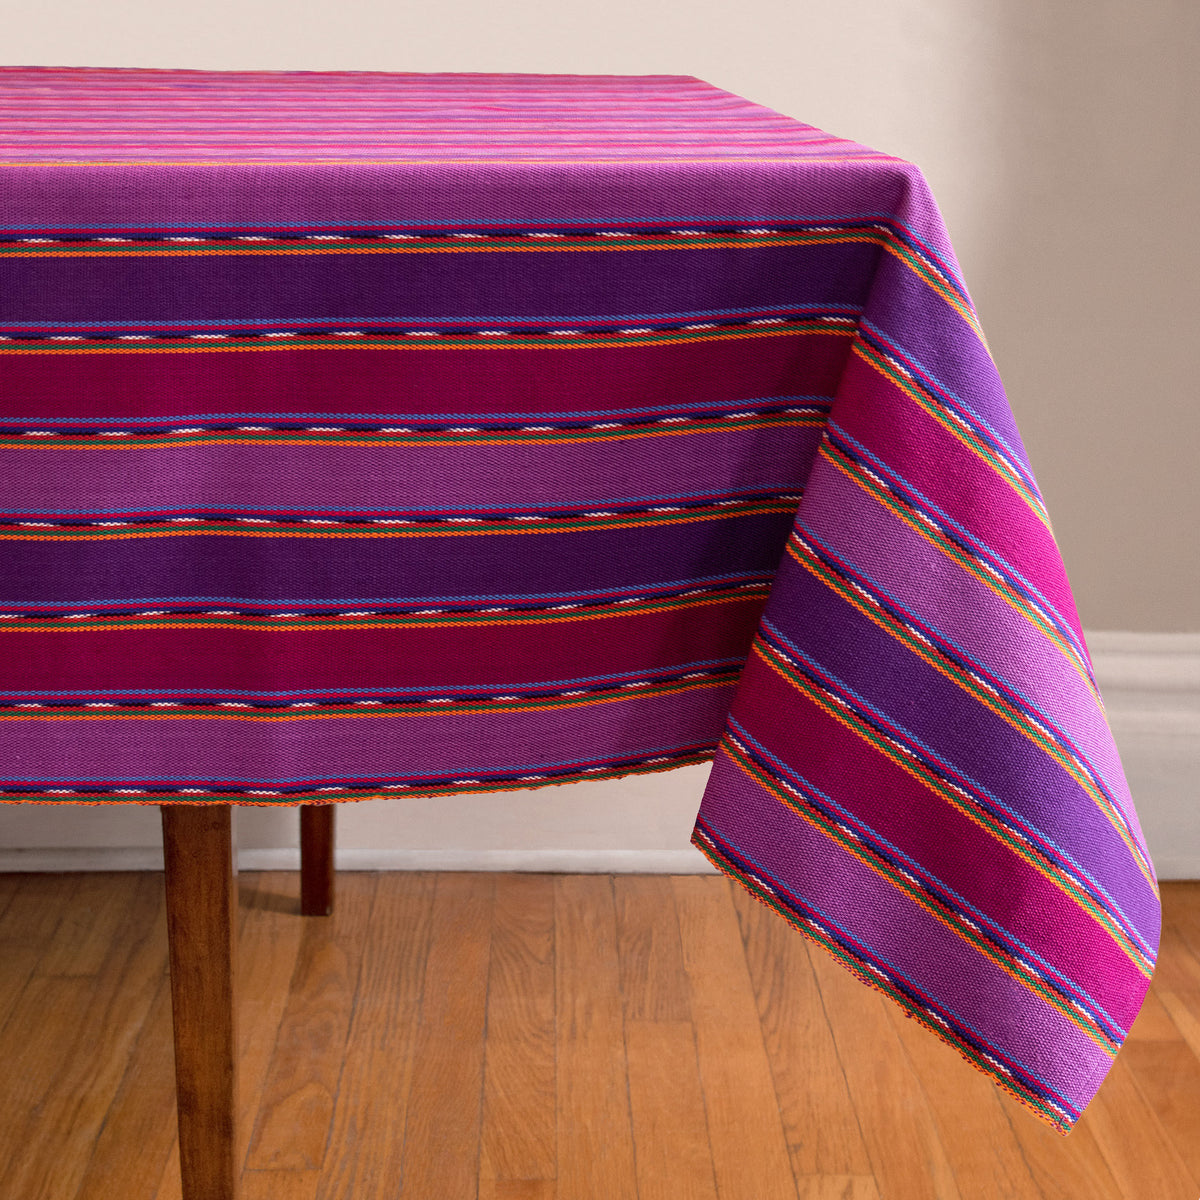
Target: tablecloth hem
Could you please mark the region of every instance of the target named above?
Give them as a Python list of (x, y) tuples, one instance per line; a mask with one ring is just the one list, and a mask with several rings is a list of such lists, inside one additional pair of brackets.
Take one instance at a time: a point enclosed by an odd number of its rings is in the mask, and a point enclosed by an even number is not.
[(972, 1051), (915, 1006), (909, 1004), (903, 996), (884, 986), (866, 967), (858, 965), (844, 948), (828, 944), (816, 930), (767, 891), (757, 888), (754, 882), (722, 855), (697, 827), (692, 832), (691, 842), (715, 867), (776, 915), (782, 917), (788, 924), (826, 952), (835, 962), (868, 987), (884, 996), (897, 1005), (907, 1018), (913, 1019), (953, 1049), (970, 1065), (1041, 1120), (1063, 1136), (1070, 1135), (1075, 1122), (1046, 1110), (1007, 1078), (979, 1060)]
[(204, 792), (196, 794), (147, 790), (139, 793), (129, 789), (105, 792), (77, 793), (64, 790), (21, 793), (0, 791), (0, 804), (157, 805), (169, 804), (228, 805), (251, 807), (295, 807), (378, 800), (523, 791), (590, 781), (604, 781), (671, 770), (681, 767), (712, 762), (716, 746), (671, 757), (659, 756), (633, 764), (624, 764), (605, 770), (585, 770), (544, 777), (527, 776), (490, 780), (466, 780), (431, 786), (414, 785), (368, 789), (359, 794), (339, 790), (335, 793), (303, 792), (285, 796), (247, 796), (243, 793)]

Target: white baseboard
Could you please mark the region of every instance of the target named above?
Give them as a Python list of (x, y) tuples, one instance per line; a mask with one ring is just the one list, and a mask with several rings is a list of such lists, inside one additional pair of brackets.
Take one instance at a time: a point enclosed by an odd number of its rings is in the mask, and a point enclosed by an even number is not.
[[(535, 791), (424, 799), (393, 799), (342, 805), (338, 808), (337, 867), (344, 870), (469, 870), (586, 872), (699, 873), (713, 870), (688, 841), (709, 768), (701, 766), (601, 783), (584, 783)], [(1161, 879), (1200, 878), (1200, 634), (1093, 632), (1087, 638), (1110, 720), (1153, 859)], [(162, 869), (160, 820), (157, 807), (0, 805), (0, 871), (74, 871)], [(298, 821), (294, 809), (236, 808), (240, 865), (244, 870), (297, 868)]]

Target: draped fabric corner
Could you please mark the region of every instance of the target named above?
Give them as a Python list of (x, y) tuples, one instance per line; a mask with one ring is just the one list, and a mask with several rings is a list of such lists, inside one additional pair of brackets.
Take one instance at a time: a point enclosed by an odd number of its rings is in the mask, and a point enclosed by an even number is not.
[(1158, 948), (1158, 892), (1045, 510), (936, 207), (916, 169), (683, 76), (409, 75), (0, 68), (0, 799), (8, 802), (296, 804), (515, 789), (714, 762), (692, 840), (714, 863), (1057, 1128), (1068, 1131), (1102, 1080), (1144, 998)]
[(936, 206), (918, 175), (892, 221), (799, 509), (722, 738), (692, 840), (711, 860), (871, 986), (884, 992), (1037, 1114), (1065, 1133), (1098, 1088), (1142, 1003), (1157, 955), (1160, 913), (1155, 875), (1110, 732), (1050, 523), (968, 295), (953, 263), (912, 232), (941, 226)]

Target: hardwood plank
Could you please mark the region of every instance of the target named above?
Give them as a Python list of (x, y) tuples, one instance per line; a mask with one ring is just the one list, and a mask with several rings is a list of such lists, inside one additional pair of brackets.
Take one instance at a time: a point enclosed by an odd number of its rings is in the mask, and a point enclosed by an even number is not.
[(1156, 993), (1170, 1016), (1174, 1025), (1194, 1056), (1200, 1059), (1200, 992), (1188, 992), (1176, 993), (1165, 990), (1160, 991), (1155, 987)]
[(871, 1166), (810, 960), (807, 939), (739, 886), (730, 888), (739, 926), (795, 1178), (822, 1176), (853, 1181), (844, 1186), (861, 1189), (863, 1185), (855, 1180), (871, 1177)]
[(1200, 992), (1200, 955), (1183, 935), (1180, 929), (1164, 910), (1164, 921), (1160, 941), (1159, 955), (1154, 978), (1155, 987), (1161, 992)]
[(423, 986), (432, 930), (432, 908), (437, 878), (432, 873), (402, 873), (381, 874), (363, 942), (363, 959), (330, 1132), (329, 1148), (318, 1189), (319, 1200), (352, 1200), (377, 1194), (391, 1196), (399, 1190), (402, 1172), (404, 1137)]
[(98, 1137), (125, 1072), (128, 1057), (166, 975), (162, 893), (156, 877), (134, 875), (112, 882), (113, 891), (126, 894), (124, 917), (112, 931), (105, 960), (95, 975), (46, 977), (48, 981), (88, 980), (85, 1011), (77, 1014), (76, 1044), (67, 1055), (60, 1051), (53, 1069), (45, 1074), (49, 1085), (37, 1106), (26, 1112), (10, 1130), (19, 1154), (5, 1172), (5, 1186), (24, 1200), (55, 1200), (78, 1192)]
[(39, 975), (95, 975), (109, 956), (115, 935), (124, 920), (127, 907), (132, 901), (137, 879), (136, 873), (89, 873), (81, 874), (72, 898), (53, 934), (46, 942), (36, 970)]
[(873, 1175), (864, 1176), (808, 1176), (798, 1180), (800, 1200), (881, 1200)]
[(606, 1200), (636, 1196), (637, 1190), (630, 1114), (612, 880), (605, 876), (562, 876), (555, 879), (555, 959), (557, 1010), (557, 1200)]
[(480, 1175), (498, 1181), (554, 1179), (556, 1172), (554, 881), (549, 875), (497, 875), (487, 1002), (487, 1033)]
[(722, 876), (679, 876), (672, 878), (703, 1092), (717, 1188), (723, 1200), (772, 1200), (796, 1197), (796, 1187), (737, 919), (727, 880)]
[(239, 1114), (237, 1162), (244, 1169), (256, 1115), (261, 1111), (272, 1059), (287, 1005), (306, 922), (299, 919), (299, 879), (296, 872), (263, 872), (242, 880), (239, 945)]
[(238, 1200), (316, 1200), (321, 1174), (319, 1170), (247, 1170), (242, 1173), (239, 1183)]
[(304, 921), (288, 1000), (279, 1026), (245, 1163), (248, 1170), (310, 1170), (319, 1168), (324, 1160), (361, 964), (363, 938), (377, 886), (376, 874), (348, 872), (341, 886), (341, 901), (331, 919)]
[(189, 1200), (232, 1200), (236, 1187), (237, 1076), (236, 981), (238, 903), (230, 805), (165, 804), (161, 806), (172, 1002), (180, 1156), (184, 1196)]
[(0, 922), (2, 922), (9, 903), (16, 892), (20, 876), (16, 873), (2, 873), (0, 877)]
[(621, 989), (626, 1020), (690, 1021), (687, 976), (684, 969), (673, 890), (669, 876), (636, 875), (615, 877), (614, 882)]
[[(880, 1192), (889, 1200), (975, 1200), (960, 1194), (928, 1102), (885, 1010), (893, 1002), (865, 985), (818, 946), (810, 957)], [(960, 1071), (972, 1070), (963, 1062)]]
[(1030, 1172), (1045, 1200), (1123, 1200), (1123, 1195), (1099, 1150), (1087, 1111), (1066, 1138), (1025, 1108), (1015, 1102), (1005, 1104), (1005, 1114)]
[(71, 910), (73, 901), (83, 878), (83, 873), (30, 873), (19, 876), (16, 891), (10, 899), (3, 918), (3, 942), (6, 949), (17, 946), (29, 946), (41, 953), (50, 942), (60, 924)]
[(166, 1163), (177, 1143), (174, 1060), (171, 1050), (172, 1030), (170, 981), (165, 975), (131, 1051), (120, 1086), (108, 1109), (75, 1200), (109, 1200), (117, 1196), (125, 1200), (155, 1200)]
[(1183, 1039), (1174, 1042), (1160, 1041), (1127, 1043), (1121, 1052), (1121, 1057), (1171, 1144), (1172, 1148), (1188, 1169), (1192, 1179), (1200, 1181), (1200, 1063)]
[(694, 1030), (691, 1021), (626, 1020), (625, 1029), (630, 1101), (639, 1200), (717, 1200), (716, 1184), (707, 1126), (704, 1098), (697, 1065)]
[[(1168, 881), (1160, 885), (1164, 924), (1177, 929), (1189, 947), (1193, 959), (1200, 960), (1200, 881)], [(1166, 986), (1162, 981), (1158, 981), (1161, 986)]]
[(179, 1146), (177, 1138), (173, 1143), (161, 1176), (155, 1200), (182, 1200), (180, 1172)]
[(889, 1004), (884, 1008), (928, 1102), (960, 1193), (971, 1200), (989, 1200), (1003, 1198), (1038, 1200), (1041, 1195), (1002, 1106), (1009, 1103), (987, 1076), (965, 1064), (957, 1052), (904, 1014), (897, 1006)]
[(1085, 1114), (1104, 1158), (1123, 1195), (1127, 1197), (1151, 1196), (1158, 1200), (1195, 1200), (1200, 1193), (1200, 1186), (1170, 1142), (1156, 1115), (1139, 1090), (1128, 1063), (1120, 1054)]
[(0, 918), (0, 1030), (2, 1030), (28, 981), (35, 971), (47, 943), (70, 906), (70, 899), (78, 883), (74, 876), (58, 875), (9, 874), (1, 877), (6, 883), (7, 893), (4, 911)]
[(432, 915), (431, 944), (424, 977), (420, 1023), (413, 1055), (411, 1092), (405, 1122), (402, 1196), (422, 1200), (435, 1195), (441, 1200), (474, 1200), (477, 1191), (487, 983), (495, 876), (484, 874), (443, 873), (437, 876)]
[(1173, 1041), (1179, 1038), (1179, 1031), (1162, 1001), (1158, 987), (1155, 983), (1147, 994), (1137, 1017), (1127, 1036), (1126, 1044), (1141, 1041)]
[(531, 1179), (499, 1181), (492, 1179), (481, 1179), (478, 1200), (556, 1200), (556, 1184), (554, 1180)]
[[(66, 1074), (72, 1059), (91, 1059), (96, 1049), (83, 1035), (95, 993), (95, 982), (85, 977), (32, 977), (24, 987), (0, 1036), (0, 1060), (4, 1065), (4, 1086), (0, 1088), (0, 1145), (4, 1149), (5, 1172), (25, 1172), (27, 1157), (40, 1155), (41, 1146), (29, 1143), (28, 1132), (41, 1108), (52, 1100), (58, 1080)], [(42, 1129), (39, 1141), (48, 1148), (56, 1148), (55, 1133)]]
[(301, 882), (301, 913), (307, 916), (328, 916), (333, 909), (335, 876), (334, 861), (336, 804), (301, 806), (300, 818)]

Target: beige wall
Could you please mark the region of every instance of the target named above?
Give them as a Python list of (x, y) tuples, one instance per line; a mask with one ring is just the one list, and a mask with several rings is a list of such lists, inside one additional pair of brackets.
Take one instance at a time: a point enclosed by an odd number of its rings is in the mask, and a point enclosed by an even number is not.
[(1085, 626), (1092, 629), (1200, 631), (1200, 406), (1196, 401), (1200, 186), (1200, 7), (1196, 0), (746, 0), (735, 6), (697, 0), (338, 0), (215, 0), (187, 6), (168, 0), (52, 0), (23, 4), (5, 0), (1, 54), (5, 63), (223, 68), (663, 72), (690, 73), (837, 133), (910, 158), (923, 167), (940, 202), (1047, 499)]

